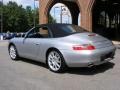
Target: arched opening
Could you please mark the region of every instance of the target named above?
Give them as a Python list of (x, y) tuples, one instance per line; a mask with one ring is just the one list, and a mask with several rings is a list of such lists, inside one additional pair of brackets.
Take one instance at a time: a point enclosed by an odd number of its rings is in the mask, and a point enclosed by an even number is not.
[(103, 35), (103, 36), (108, 38), (112, 40), (120, 40), (120, 0), (96, 0), (96, 1), (94, 5), (92, 13), (93, 11), (93, 32)]
[[(52, 1), (52, 2), (49, 6), (47, 12), (47, 16), (49, 17), (50, 16), (54, 17), (54, 18), (57, 22), (58, 23), (68, 23), (78, 25), (78, 21), (80, 10), (79, 3), (78, 5), (77, 0), (56, 0)], [(63, 11), (65, 8), (67, 12)], [(49, 18), (48, 21), (49, 22), (50, 22)], [(63, 15), (64, 14), (66, 15)]]
[(61, 3), (58, 3), (54, 5), (51, 9), (49, 15), (50, 13), (49, 19), (49, 23), (61, 23), (72, 24), (72, 20), (70, 11), (67, 6)]

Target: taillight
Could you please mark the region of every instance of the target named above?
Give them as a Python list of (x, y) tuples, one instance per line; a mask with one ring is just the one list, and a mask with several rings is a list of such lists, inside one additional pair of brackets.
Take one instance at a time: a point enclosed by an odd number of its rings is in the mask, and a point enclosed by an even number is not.
[(95, 50), (95, 46), (94, 46), (90, 44), (85, 44), (81, 45), (77, 45), (73, 46), (73, 50)]

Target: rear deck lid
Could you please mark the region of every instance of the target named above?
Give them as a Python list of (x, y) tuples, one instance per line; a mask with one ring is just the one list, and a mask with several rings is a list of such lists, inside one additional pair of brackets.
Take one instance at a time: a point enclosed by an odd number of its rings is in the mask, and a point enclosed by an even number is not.
[(113, 43), (111, 41), (104, 37), (94, 33), (86, 32), (84, 33), (78, 33), (73, 35), (73, 37), (79, 38), (79, 40), (83, 40), (83, 42), (87, 42), (90, 43), (96, 47), (97, 49), (101, 48), (110, 47), (108, 46), (113, 46)]

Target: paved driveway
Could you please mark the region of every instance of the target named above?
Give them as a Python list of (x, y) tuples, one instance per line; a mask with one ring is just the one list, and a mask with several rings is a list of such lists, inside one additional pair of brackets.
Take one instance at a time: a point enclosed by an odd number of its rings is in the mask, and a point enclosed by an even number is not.
[(13, 61), (10, 59), (7, 50), (7, 42), (1, 42), (0, 40), (0, 90), (120, 90), (120, 50), (118, 49), (114, 60), (106, 64), (93, 68), (90, 69), (86, 68), (76, 68), (68, 69), (65, 73), (59, 74), (53, 73), (48, 70), (46, 66), (46, 65), (40, 63), (27, 60)]

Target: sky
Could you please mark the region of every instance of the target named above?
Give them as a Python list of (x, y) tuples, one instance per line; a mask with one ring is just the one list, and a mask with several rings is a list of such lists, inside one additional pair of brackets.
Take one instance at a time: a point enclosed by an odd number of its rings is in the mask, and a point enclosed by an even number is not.
[[(30, 6), (33, 8), (34, 6), (34, 0), (3, 0), (3, 4), (4, 2), (5, 4), (9, 2), (9, 1), (13, 1), (17, 2), (18, 5), (23, 5), (23, 7)], [(36, 1), (36, 8), (38, 5), (38, 1)]]

